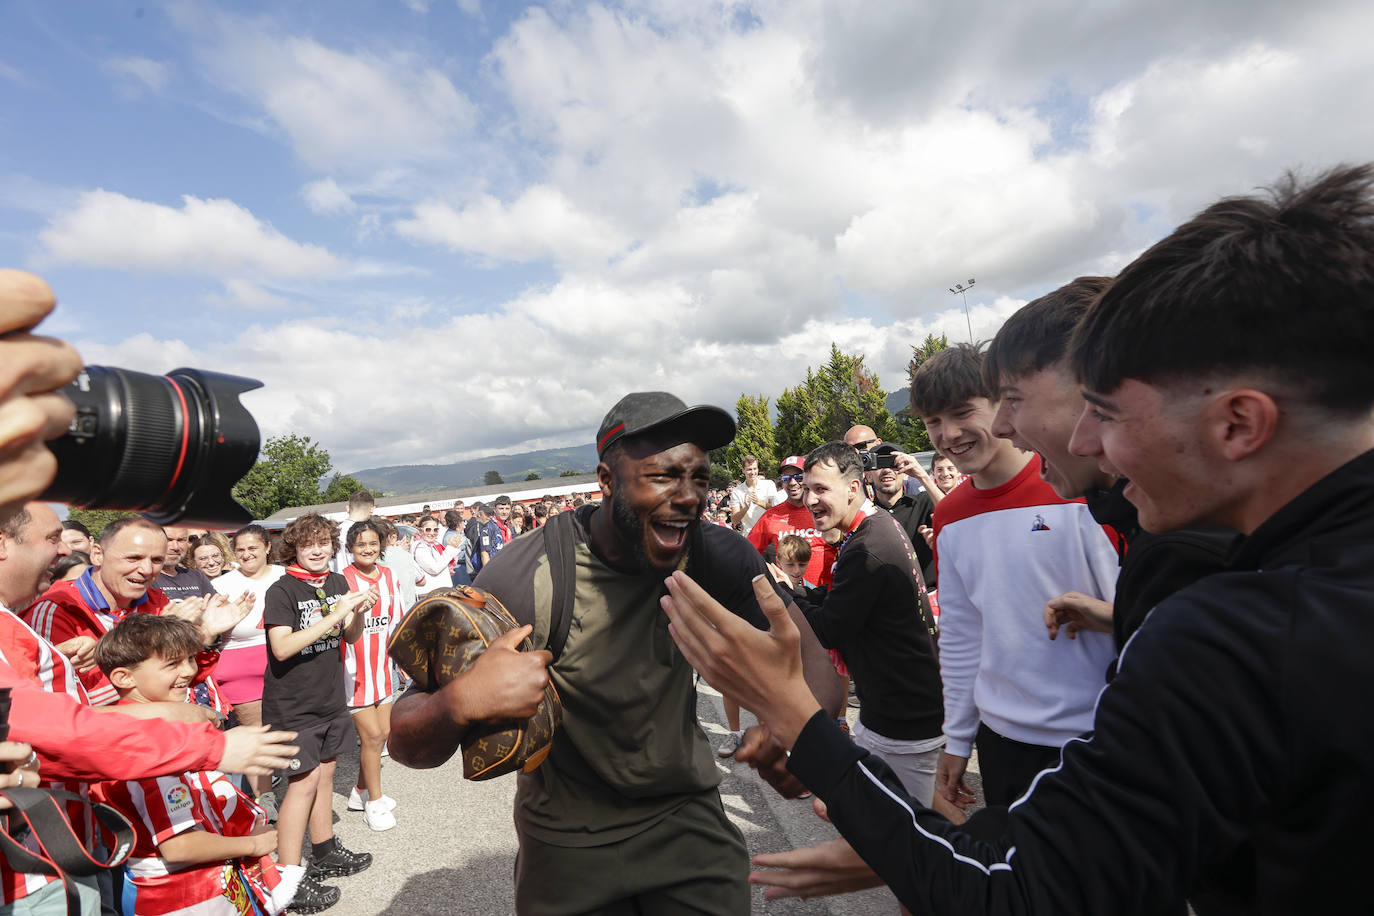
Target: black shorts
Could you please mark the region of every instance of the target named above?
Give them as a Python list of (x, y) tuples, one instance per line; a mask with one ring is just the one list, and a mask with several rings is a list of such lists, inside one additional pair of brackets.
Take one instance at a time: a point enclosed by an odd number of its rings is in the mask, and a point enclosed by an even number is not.
[(323, 762), (335, 759), (344, 746), (347, 738), (355, 733), (351, 717), (345, 707), (332, 719), (301, 727), (288, 727), (298, 732), (293, 742), (299, 749), (297, 754), (283, 770), (289, 778), (306, 775), (315, 769)]

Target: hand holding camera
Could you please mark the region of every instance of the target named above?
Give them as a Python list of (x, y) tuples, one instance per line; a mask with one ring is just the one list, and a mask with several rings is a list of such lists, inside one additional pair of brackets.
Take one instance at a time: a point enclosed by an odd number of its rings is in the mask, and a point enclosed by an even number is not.
[(81, 368), (81, 358), (74, 348), (60, 340), (34, 335), (32, 331), (53, 309), (57, 300), (44, 280), (23, 271), (0, 269), (0, 516), (6, 515), (41, 492), (56, 477), (58, 461), (43, 443), (60, 434), (70, 425), (75, 408), (58, 390), (75, 379)]

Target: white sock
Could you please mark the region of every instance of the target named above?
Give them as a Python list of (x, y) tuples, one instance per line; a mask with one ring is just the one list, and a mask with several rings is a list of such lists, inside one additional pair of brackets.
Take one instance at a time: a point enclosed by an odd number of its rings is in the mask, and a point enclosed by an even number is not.
[(305, 874), (305, 865), (282, 865), (278, 864), (278, 870), (281, 880), (271, 893), (272, 901), (279, 911), (284, 911), (293, 900)]

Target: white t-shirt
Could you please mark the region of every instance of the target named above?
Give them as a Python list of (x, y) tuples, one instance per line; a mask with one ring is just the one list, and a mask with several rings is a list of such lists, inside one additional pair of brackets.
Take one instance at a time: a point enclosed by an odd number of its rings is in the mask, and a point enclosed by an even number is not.
[(271, 564), (264, 575), (256, 579), (251, 579), (238, 570), (229, 571), (210, 581), (216, 592), (233, 600), (247, 591), (254, 593), (254, 609), (226, 635), (222, 649), (227, 650), (265, 643), (266, 639), (263, 623), (263, 614), (266, 590), (285, 573), (285, 567)]
[[(730, 502), (732, 512), (742, 506), (749, 506), (741, 522), (741, 530), (746, 536), (766, 510), (778, 503), (779, 492), (775, 484), (770, 480), (761, 477), (756, 479), (753, 488), (742, 482), (731, 491)], [(761, 506), (752, 500), (754, 496), (761, 497), (765, 504)]]

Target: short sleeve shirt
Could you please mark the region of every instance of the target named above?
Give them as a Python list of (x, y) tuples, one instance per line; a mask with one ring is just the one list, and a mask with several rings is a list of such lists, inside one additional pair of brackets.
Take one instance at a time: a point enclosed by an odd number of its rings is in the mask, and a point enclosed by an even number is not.
[[(563, 721), (546, 762), (534, 772), (520, 775), (515, 818), (521, 830), (544, 842), (560, 846), (596, 846), (619, 841), (651, 827), (699, 793), (713, 789), (720, 781), (713, 753), (696, 720), (696, 696), (692, 669), (668, 633), (668, 620), (657, 602), (665, 592), (663, 572), (623, 573), (609, 566), (592, 550), (586, 537), (592, 506), (578, 512), (575, 537), (576, 593), (568, 640), (550, 672), (563, 704)], [(484, 568), (475, 585), (497, 596), (519, 622), (536, 624), (535, 645), (546, 645), (552, 587), (543, 535), (516, 539)], [(713, 525), (701, 526), (704, 557), (689, 567), (705, 589), (724, 605), (760, 627), (767, 625), (752, 591), (752, 578), (766, 571), (757, 550), (735, 532)]]
[[(343, 711), (345, 695), (342, 659), (340, 653), (341, 629), (339, 625), (292, 657), (279, 661), (269, 648), (263, 699), (263, 721), (278, 727), (304, 727), (330, 720)], [(263, 615), (265, 627), (288, 626), (296, 633), (320, 621), (350, 588), (342, 574), (329, 573), (321, 587), (327, 599), (322, 603), (315, 587), (287, 573), (267, 590)]]

